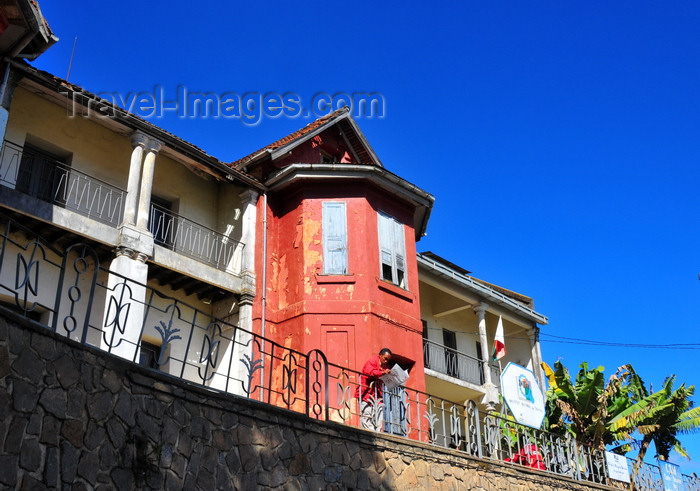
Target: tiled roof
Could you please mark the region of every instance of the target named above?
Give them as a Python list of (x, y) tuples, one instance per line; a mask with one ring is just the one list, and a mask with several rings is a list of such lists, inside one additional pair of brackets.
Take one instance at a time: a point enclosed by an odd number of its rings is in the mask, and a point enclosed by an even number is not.
[(242, 158), (227, 165), (236, 169), (242, 169), (245, 165), (254, 160), (262, 153), (280, 148), (301, 138), (349, 111), (349, 108), (346, 106), (314, 121), (300, 129), (262, 148)]

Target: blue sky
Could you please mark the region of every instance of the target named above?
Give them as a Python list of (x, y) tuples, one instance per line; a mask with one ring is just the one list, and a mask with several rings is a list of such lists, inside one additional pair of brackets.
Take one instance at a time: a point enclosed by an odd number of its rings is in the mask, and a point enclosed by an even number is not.
[[(618, 366), (630, 362), (648, 383), (659, 389), (665, 376), (676, 373), (679, 383), (700, 384), (695, 359), (699, 345), (683, 350), (559, 343), (553, 336), (629, 344), (700, 343), (697, 331), (700, 314), (698, 187), (700, 180), (700, 2), (456, 2), (443, 5), (327, 2), (320, 5), (283, 2), (107, 2), (88, 8), (78, 1), (42, 2), (42, 10), (61, 41), (33, 64), (65, 79), (75, 36), (77, 41), (69, 80), (92, 92), (153, 93), (157, 85), (169, 96), (181, 86), (188, 90), (215, 93), (296, 93), (306, 104), (315, 93), (380, 92), (386, 104), (384, 118), (357, 117), (358, 123), (386, 167), (437, 197), (426, 237), (417, 245), (420, 251), (430, 250), (466, 268), (475, 276), (533, 297), (538, 310), (551, 320), (542, 330), (542, 352), (548, 364), (560, 358), (573, 373), (583, 360), (612, 374)], [(234, 118), (180, 118), (171, 114), (150, 120), (224, 160), (235, 160), (311, 122), (301, 117), (264, 118), (255, 126)], [(682, 462), (684, 473), (700, 472), (700, 436), (682, 438), (695, 460)]]

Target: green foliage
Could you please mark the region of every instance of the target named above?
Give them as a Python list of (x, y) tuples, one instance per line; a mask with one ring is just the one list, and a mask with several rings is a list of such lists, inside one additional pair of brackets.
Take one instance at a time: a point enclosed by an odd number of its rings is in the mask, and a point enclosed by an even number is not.
[(565, 367), (557, 360), (553, 371), (546, 363), (542, 364), (549, 382), (546, 401), (545, 429), (561, 435), (569, 433), (579, 442), (601, 449), (611, 446), (613, 451), (624, 454), (634, 448), (639, 448), (637, 462), (641, 463), (651, 442), (655, 443), (658, 459), (667, 460), (671, 449), (688, 458), (687, 452), (681, 445), (678, 435), (700, 432), (700, 408), (693, 408), (694, 386), (673, 388), (675, 376), (668, 377), (659, 391), (650, 394), (641, 378), (630, 365), (621, 366), (605, 383), (603, 367), (589, 368), (587, 363), (583, 362), (574, 382)]
[[(618, 415), (611, 422), (611, 427), (620, 433), (619, 428), (634, 428), (642, 435), (642, 439), (639, 443), (640, 450), (637, 458), (638, 462), (643, 461), (650, 443), (654, 442), (657, 453), (656, 457), (662, 460), (668, 460), (671, 450), (675, 450), (679, 455), (689, 458), (688, 454), (681, 444), (678, 435), (697, 433), (700, 429), (700, 408), (694, 408), (691, 398), (694, 393), (694, 386), (687, 387), (683, 384), (674, 390), (675, 376), (666, 378), (661, 389), (655, 393), (649, 394), (645, 388), (639, 394), (640, 398)], [(632, 434), (627, 434), (628, 439), (632, 441)]]
[(628, 385), (632, 373), (624, 365), (605, 384), (604, 367), (589, 368), (586, 362), (582, 363), (574, 381), (572, 381), (568, 370), (557, 360), (554, 371), (544, 363), (542, 364), (549, 381), (546, 402), (545, 429), (560, 434), (570, 433), (577, 441), (601, 449), (617, 441), (616, 436), (609, 428), (610, 419), (631, 405)]

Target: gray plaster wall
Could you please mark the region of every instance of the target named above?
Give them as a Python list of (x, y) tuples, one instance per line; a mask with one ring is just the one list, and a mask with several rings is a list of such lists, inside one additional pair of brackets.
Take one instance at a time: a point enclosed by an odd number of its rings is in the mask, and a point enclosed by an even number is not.
[(540, 490), (606, 488), (553, 477), (537, 471), (469, 457), (459, 452), (328, 422), (315, 421), (303, 415), (230, 394), (222, 394), (188, 384), (75, 343), (2, 309), (0, 313), (0, 489), (90, 489), (245, 490), (268, 489), (290, 490), (419, 489)]

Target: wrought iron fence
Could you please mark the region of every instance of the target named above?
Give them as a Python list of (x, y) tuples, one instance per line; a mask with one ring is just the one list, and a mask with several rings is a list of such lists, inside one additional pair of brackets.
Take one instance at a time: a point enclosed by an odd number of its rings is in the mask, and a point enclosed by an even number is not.
[[(426, 339), (423, 339), (425, 367), (436, 371), (476, 385), (482, 385), (486, 382), (483, 370), (484, 362), (479, 359), (445, 346)], [(492, 383), (498, 386), (500, 385), (500, 367), (489, 364), (489, 367)]]
[[(102, 267), (96, 254), (85, 243), (58, 250), (27, 229), (0, 214), (0, 299), (5, 306), (39, 322), (55, 332), (137, 363), (141, 362), (165, 374), (216, 390), (248, 397), (305, 414), (311, 418), (358, 426), (373, 427), (379, 431), (461, 451), (473, 456), (569, 477), (581, 481), (611, 484), (603, 452), (582, 445), (573, 440), (521, 425), (505, 414), (483, 414), (472, 400), (467, 406), (404, 387), (384, 390), (372, 383), (364, 388), (359, 372), (329, 362), (320, 350), (301, 353), (215, 317), (211, 314)], [(634, 477), (635, 489), (648, 490), (660, 489), (659, 469), (645, 464)], [(362, 414), (358, 397), (366, 393), (369, 411)], [(689, 489), (697, 489), (697, 480), (685, 475), (684, 480)]]
[(469, 401), (466, 408), (467, 431), (463, 445), (470, 454), (484, 458), (494, 459), (569, 477), (577, 480), (605, 484), (609, 483), (604, 452), (580, 444), (568, 436), (564, 437), (518, 424), (513, 418), (505, 414), (481, 414), (473, 401)]
[(700, 478), (694, 474), (692, 475), (682, 475), (684, 489), (689, 490), (696, 491), (700, 491)]
[(151, 204), (149, 223), (149, 228), (154, 237), (155, 243), (219, 269), (235, 273), (240, 273), (243, 247), (242, 243), (176, 214), (162, 206)]
[(13, 188), (47, 202), (73, 211), (81, 215), (117, 227), (122, 221), (125, 191), (72, 168), (67, 164), (9, 142), (4, 141), (0, 155), (0, 185)]

